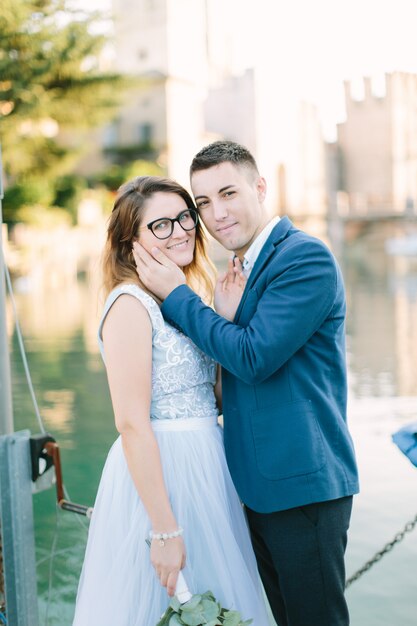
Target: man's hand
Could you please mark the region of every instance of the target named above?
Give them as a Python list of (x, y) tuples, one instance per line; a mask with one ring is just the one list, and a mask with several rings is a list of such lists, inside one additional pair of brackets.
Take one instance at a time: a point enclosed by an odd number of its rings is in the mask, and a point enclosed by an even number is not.
[(152, 255), (147, 252), (137, 241), (133, 245), (133, 253), (136, 264), (137, 272), (141, 281), (147, 289), (162, 301), (178, 286), (186, 283), (185, 275), (179, 267), (173, 262), (160, 250), (156, 247), (152, 248)]
[(228, 270), (219, 276), (215, 287), (214, 304), (217, 313), (229, 321), (233, 321), (244, 290), (246, 285), (246, 279), (243, 274), (240, 260), (236, 256), (234, 259), (230, 259), (228, 263)]

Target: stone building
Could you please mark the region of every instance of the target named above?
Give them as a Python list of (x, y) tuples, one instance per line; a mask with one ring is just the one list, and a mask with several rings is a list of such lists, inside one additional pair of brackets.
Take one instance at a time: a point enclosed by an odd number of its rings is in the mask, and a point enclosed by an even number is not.
[(417, 75), (399, 72), (385, 75), (385, 93), (377, 95), (369, 78), (364, 78), (364, 93), (362, 98), (353, 98), (350, 82), (345, 84), (346, 121), (338, 126), (338, 142), (340, 157), (340, 189), (344, 192), (343, 211), (352, 215), (369, 214), (378, 215), (402, 213), (414, 213), (417, 205)]
[(184, 182), (190, 156), (200, 147), (204, 133), (203, 104), (206, 95), (208, 75), (206, 28), (206, 12), (205, 1), (199, 0), (113, 0), (115, 60), (115, 70), (143, 80), (137, 90), (130, 92), (126, 101), (108, 135), (108, 144), (131, 145), (146, 143), (152, 144), (161, 155), (160, 159), (170, 175)]
[[(271, 213), (288, 213), (297, 220), (312, 216), (324, 217), (327, 210), (323, 140), (316, 107), (298, 100), (287, 83), (288, 77), (275, 67), (271, 77), (271, 63), (260, 62), (245, 70), (241, 62), (242, 38), (239, 30), (233, 29), (234, 19), (239, 10), (239, 0), (147, 0), (113, 0), (114, 42), (114, 70), (140, 80), (136, 89), (130, 90), (112, 125), (96, 131), (97, 140), (92, 142), (98, 149), (133, 148), (141, 144), (150, 144), (155, 150), (157, 159), (169, 176), (188, 186), (188, 166), (193, 155), (204, 145), (217, 138), (231, 139), (245, 145), (253, 152), (268, 183), (268, 207)], [(106, 166), (102, 156), (89, 154), (81, 164), (83, 171)]]
[(253, 75), (250, 71), (234, 77), (230, 37), (224, 22), (226, 8), (220, 0), (113, 0), (115, 60), (115, 70), (143, 80), (136, 91), (130, 93), (115, 122), (108, 130), (106, 137), (107, 146), (151, 143), (159, 154), (159, 160), (169, 175), (187, 185), (189, 164), (193, 155), (205, 144), (219, 137), (224, 137), (243, 142), (247, 140), (251, 149), (255, 150), (254, 129), (254, 86)]

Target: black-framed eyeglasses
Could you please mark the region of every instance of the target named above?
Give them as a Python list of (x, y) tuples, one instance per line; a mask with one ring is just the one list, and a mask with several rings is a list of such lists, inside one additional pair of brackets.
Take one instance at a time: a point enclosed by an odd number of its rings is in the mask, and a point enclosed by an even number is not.
[(176, 218), (160, 218), (149, 223), (145, 226), (152, 232), (154, 236), (161, 240), (169, 238), (173, 232), (175, 222), (178, 222), (181, 227), (184, 231), (190, 231), (196, 228), (199, 218), (197, 211), (191, 208), (189, 208), (178, 214)]

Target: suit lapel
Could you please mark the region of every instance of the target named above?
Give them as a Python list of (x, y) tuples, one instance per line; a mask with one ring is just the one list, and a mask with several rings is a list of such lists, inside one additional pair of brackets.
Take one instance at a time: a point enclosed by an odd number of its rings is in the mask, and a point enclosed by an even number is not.
[(234, 323), (238, 323), (239, 318), (249, 292), (264, 268), (269, 261), (275, 250), (277, 245), (286, 237), (288, 232), (293, 225), (290, 219), (285, 216), (278, 223), (273, 230), (262, 248), (251, 272), (234, 318)]

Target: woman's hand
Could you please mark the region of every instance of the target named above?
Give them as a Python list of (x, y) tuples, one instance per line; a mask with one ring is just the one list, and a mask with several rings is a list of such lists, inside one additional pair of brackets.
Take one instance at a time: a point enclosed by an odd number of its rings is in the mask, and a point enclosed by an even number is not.
[(228, 270), (219, 276), (215, 287), (214, 304), (217, 313), (229, 321), (233, 321), (244, 290), (246, 285), (246, 279), (243, 274), (240, 260), (236, 256), (234, 259), (230, 259), (228, 263)]
[(173, 596), (175, 593), (179, 571), (185, 566), (186, 556), (185, 547), (182, 536), (167, 539), (164, 546), (160, 546), (157, 539), (152, 540), (151, 547), (151, 561), (162, 586), (166, 587), (169, 596)]

